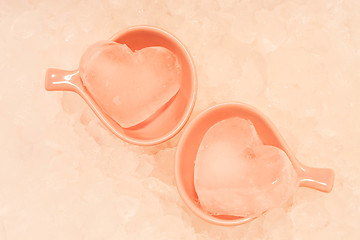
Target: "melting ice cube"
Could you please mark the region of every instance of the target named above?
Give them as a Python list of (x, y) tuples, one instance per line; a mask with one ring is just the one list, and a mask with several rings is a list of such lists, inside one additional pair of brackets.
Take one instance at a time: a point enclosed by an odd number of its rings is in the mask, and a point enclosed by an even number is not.
[(169, 101), (179, 90), (181, 82), (181, 68), (175, 55), (168, 49), (161, 47), (149, 47), (133, 52), (129, 49), (126, 45), (108, 41), (104, 41), (95, 44), (88, 48), (81, 59), (80, 68), (80, 74), (85, 86), (95, 100), (105, 112), (121, 126), (125, 128), (134, 126), (146, 120)]
[(214, 215), (229, 215), (246, 217), (258, 215), (271, 208), (280, 206), (290, 198), (296, 187), (297, 181), (297, 176), (286, 154), (281, 149), (267, 145), (263, 145), (251, 121), (236, 117), (221, 121), (211, 127), (205, 135), (201, 143), (196, 159), (194, 173), (194, 185), (201, 205), (203, 209)]

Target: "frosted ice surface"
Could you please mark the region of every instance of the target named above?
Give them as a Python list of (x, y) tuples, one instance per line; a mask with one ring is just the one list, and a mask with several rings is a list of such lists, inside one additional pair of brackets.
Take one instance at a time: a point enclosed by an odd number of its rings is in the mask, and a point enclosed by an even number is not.
[(266, 213), (264, 219), (264, 230), (268, 235), (270, 240), (271, 239), (277, 239), (282, 240), (291, 239), (292, 237), (292, 233), (294, 230), (294, 224), (292, 220), (285, 209), (283, 208), (276, 208)]
[(194, 176), (194, 185), (202, 208), (214, 215), (254, 216), (274, 207), (279, 207), (289, 199), (293, 193), (296, 186), (297, 176), (292, 166), (290, 161), (284, 152), (278, 148), (267, 145), (263, 145), (257, 134), (253, 124), (248, 120), (236, 117), (220, 121), (210, 128), (204, 136), (199, 149), (195, 163)]
[[(257, 98), (264, 92), (265, 88), (266, 80), (266, 76), (265, 61), (262, 55), (261, 55), (256, 52), (254, 52), (248, 55), (242, 66), (242, 73), (240, 77), (236, 78), (235, 84), (237, 88), (239, 95), (241, 95), (242, 99), (248, 99)], [(240, 87), (244, 85), (248, 86), (246, 88)]]
[(1, 221), (0, 223), (0, 235), (1, 239), (6, 239), (6, 234), (5, 229)]
[[(1, 75), (0, 102), (0, 240), (31, 239), (41, 240), (118, 239), (195, 239), (208, 240), (261, 239), (358, 240), (360, 235), (359, 189), (360, 95), (360, 0), (336, 0), (258, 0), (246, 1), (230, 0), (198, 1), (188, 0), (182, 1), (68, 0), (58, 1), (36, 0), (0, 0), (0, 71)], [(136, 24), (150, 24), (162, 27), (174, 34), (188, 47), (196, 65), (199, 85), (196, 106), (191, 118), (209, 106), (226, 101), (239, 101), (252, 104), (265, 113), (276, 125), (299, 160), (307, 165), (335, 168), (336, 178), (333, 193), (326, 194), (303, 188), (297, 190), (293, 200), (245, 225), (225, 228), (209, 224), (196, 217), (183, 203), (176, 190), (173, 174), (174, 149), (181, 134), (169, 142), (156, 146), (143, 148), (129, 145), (109, 133), (79, 96), (73, 93), (44, 92), (44, 76), (46, 67), (57, 67), (71, 70), (77, 68), (80, 59), (87, 46), (101, 39), (107, 39), (120, 30)], [(273, 44), (266, 46), (265, 38)]]
[(137, 198), (129, 196), (121, 196), (116, 200), (118, 205), (118, 210), (120, 218), (125, 222), (127, 222), (132, 218), (134, 217), (140, 206), (140, 200)]
[(37, 11), (25, 11), (19, 15), (13, 23), (10, 29), (14, 32), (15, 36), (27, 39), (40, 32), (41, 32), (43, 26), (41, 16)]
[(85, 86), (96, 101), (106, 113), (123, 127), (127, 128), (138, 124), (144, 121), (152, 115), (171, 99), (179, 91), (181, 80), (181, 68), (175, 55), (167, 49), (160, 47), (150, 47), (142, 49), (133, 53), (126, 45), (113, 42), (104, 42), (95, 43), (87, 49), (82, 58), (80, 65), (80, 74)]
[[(242, 14), (238, 16), (234, 17), (234, 21), (231, 22), (231, 32), (234, 37), (240, 41), (249, 44), (253, 43), (255, 41), (257, 33), (256, 30), (256, 21), (253, 14), (254, 14), (254, 8), (257, 8), (252, 4), (241, 4), (244, 6), (237, 6), (242, 9)], [(236, 3), (235, 6), (233, 7), (236, 7)]]
[(140, 177), (145, 177), (149, 176), (152, 172), (154, 168), (154, 164), (153, 166), (152, 164), (148, 162), (143, 160), (144, 161), (141, 161), (139, 166), (137, 168), (135, 174)]
[(259, 33), (256, 40), (256, 44), (258, 49), (265, 53), (269, 53), (274, 51), (282, 45), (285, 41), (287, 37), (287, 32), (285, 27), (283, 23), (276, 14), (272, 14), (271, 12), (265, 10), (261, 10), (256, 13), (256, 17), (258, 25), (257, 25)]

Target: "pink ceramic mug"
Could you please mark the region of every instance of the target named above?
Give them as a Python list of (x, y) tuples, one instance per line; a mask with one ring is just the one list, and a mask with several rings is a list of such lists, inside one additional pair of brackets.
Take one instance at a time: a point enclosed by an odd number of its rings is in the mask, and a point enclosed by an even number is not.
[(197, 215), (208, 222), (220, 225), (229, 226), (242, 224), (254, 219), (249, 217), (221, 216), (211, 215), (202, 209), (199, 203), (194, 184), (194, 165), (197, 155), (198, 150), (204, 135), (213, 125), (227, 118), (238, 117), (250, 120), (253, 124), (260, 138), (264, 144), (274, 146), (280, 148), (286, 153), (292, 164), (298, 176), (298, 183), (300, 187), (309, 187), (324, 192), (331, 192), (334, 180), (334, 174), (333, 170), (326, 168), (314, 168), (306, 166), (300, 163), (290, 149), (278, 131), (269, 119), (264, 115), (254, 108), (248, 105), (240, 103), (225, 103), (210, 108), (202, 112), (193, 120), (189, 123), (180, 139), (176, 152), (175, 167), (175, 178), (178, 190), (180, 195), (188, 207)]
[(152, 46), (160, 46), (168, 49), (176, 55), (182, 68), (182, 79), (180, 89), (176, 96), (168, 103), (158, 111), (156, 115), (142, 124), (133, 128), (123, 128), (107, 115), (90, 95), (84, 85), (82, 81), (78, 70), (68, 71), (53, 68), (49, 68), (46, 73), (45, 86), (46, 90), (51, 91), (72, 91), (80, 95), (106, 127), (118, 137), (130, 143), (137, 145), (153, 145), (161, 143), (173, 137), (183, 128), (189, 117), (195, 104), (197, 88), (197, 80), (195, 66), (191, 56), (189, 52), (186, 48), (176, 37), (164, 30), (153, 26), (135, 26), (124, 30), (114, 35), (110, 40), (118, 43), (125, 44), (133, 51)]

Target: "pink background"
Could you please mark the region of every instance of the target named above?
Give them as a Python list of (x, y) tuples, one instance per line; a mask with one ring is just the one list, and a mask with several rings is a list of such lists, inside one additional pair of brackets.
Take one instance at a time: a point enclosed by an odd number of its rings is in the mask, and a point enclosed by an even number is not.
[[(0, 102), (0, 240), (31, 239), (200, 239), (358, 239), (360, 232), (360, 146), (360, 1), (278, 0), (232, 1), (228, 0), (192, 1), (115, 1), (85, 0), (42, 1), (0, 0), (0, 69), (1, 77)], [(138, 147), (127, 144), (115, 137), (105, 129), (81, 98), (73, 93), (44, 92), (44, 76), (46, 67), (76, 69), (83, 50), (96, 41), (108, 38), (118, 31), (135, 24), (149, 24), (163, 27), (177, 36), (190, 50), (197, 66), (199, 83), (198, 99), (192, 118), (205, 108), (226, 101), (242, 101), (255, 106), (272, 119), (300, 161), (313, 167), (330, 167), (335, 169), (336, 177), (333, 193), (326, 194), (309, 189), (299, 189), (294, 196), (284, 207), (272, 210), (250, 223), (236, 227), (222, 227), (211, 225), (194, 216), (182, 202), (175, 188), (173, 166), (175, 149), (179, 136), (164, 144), (153, 147)]]

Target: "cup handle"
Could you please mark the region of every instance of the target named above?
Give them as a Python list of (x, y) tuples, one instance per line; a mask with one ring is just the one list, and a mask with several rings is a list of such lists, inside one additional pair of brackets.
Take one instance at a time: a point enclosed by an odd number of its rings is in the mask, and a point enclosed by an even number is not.
[(117, 133), (109, 123), (107, 122), (112, 121), (105, 114), (101, 112), (101, 108), (100, 108), (89, 94), (84, 86), (82, 81), (78, 70), (70, 71), (53, 68), (49, 68), (46, 72), (45, 81), (45, 89), (48, 91), (72, 91), (76, 93), (81, 96), (86, 103), (87, 103), (97, 116), (109, 129), (117, 135)]
[(45, 79), (45, 89), (48, 91), (70, 91), (77, 92), (77, 93), (81, 92), (82, 84), (79, 74), (78, 70), (73, 71), (69, 71), (53, 68), (48, 68), (46, 72)]
[(301, 187), (305, 187), (312, 188), (316, 190), (328, 193), (331, 192), (332, 188), (333, 188), (334, 180), (335, 175), (333, 170), (328, 168), (314, 168), (306, 166), (301, 166), (300, 171), (298, 171), (299, 180), (299, 186)]

